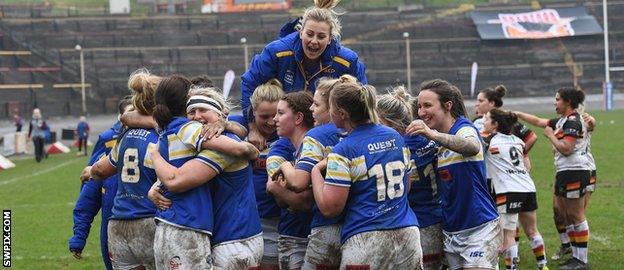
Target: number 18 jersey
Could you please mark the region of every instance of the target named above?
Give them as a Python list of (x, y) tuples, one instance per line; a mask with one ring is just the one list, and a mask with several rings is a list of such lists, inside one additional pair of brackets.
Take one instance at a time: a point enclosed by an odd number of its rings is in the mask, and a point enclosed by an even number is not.
[(366, 124), (356, 127), (350, 134), (334, 147), (333, 152), (329, 154), (325, 184), (350, 188), (346, 205), (343, 212), (345, 216), (341, 234), (341, 242), (343, 243), (352, 236), (364, 232), (396, 229), (418, 225), (415, 214), (409, 207), (407, 199), (407, 190), (410, 153), (404, 144), (404, 140), (397, 132), (390, 128), (375, 124)]

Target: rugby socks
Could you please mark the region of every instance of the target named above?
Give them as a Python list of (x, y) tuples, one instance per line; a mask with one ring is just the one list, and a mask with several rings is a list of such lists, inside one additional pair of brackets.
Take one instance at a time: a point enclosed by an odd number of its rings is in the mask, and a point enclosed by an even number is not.
[(575, 238), (574, 236), (575, 241), (574, 241), (573, 245), (575, 245), (577, 250), (576, 255), (573, 256), (584, 263), (587, 263), (588, 259), (588, 248), (589, 232), (589, 228), (587, 220), (584, 221), (574, 226)]
[(547, 261), (545, 255), (545, 247), (543, 239), (541, 235), (537, 234), (531, 240), (531, 247), (536, 259), (537, 267), (540, 268), (546, 265)]
[(517, 269), (517, 265), (514, 264), (514, 258), (517, 258), (518, 256), (518, 246), (516, 245), (511, 245), (506, 251), (505, 257), (505, 261), (506, 269)]
[(569, 240), (568, 241), (568, 242), (571, 246), (573, 257), (577, 257), (577, 251), (578, 251), (577, 247), (575, 243), (575, 232), (574, 225), (569, 225), (567, 226), (566, 227), (566, 233)]
[(566, 225), (556, 224), (557, 230), (558, 231), (562, 247), (569, 247), (571, 246), (570, 241), (568, 234)]

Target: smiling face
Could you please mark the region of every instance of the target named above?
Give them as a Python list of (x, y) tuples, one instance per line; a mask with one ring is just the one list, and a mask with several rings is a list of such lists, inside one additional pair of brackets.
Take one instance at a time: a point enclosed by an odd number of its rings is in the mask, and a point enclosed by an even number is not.
[(443, 105), (439, 100), (439, 96), (434, 92), (430, 90), (422, 90), (418, 96), (418, 114), (420, 118), (426, 123), (429, 128), (437, 130), (441, 132), (447, 132), (446, 128), (453, 120), (450, 110), (451, 102), (448, 102)]
[(277, 112), (274, 118), (276, 125), (277, 135), (284, 137), (288, 137), (294, 133), (296, 126), (296, 115), (293, 111), (289, 106), (287, 101), (281, 100), (277, 103)]
[(314, 125), (317, 126), (330, 122), (330, 117), (329, 106), (325, 100), (321, 91), (316, 91), (313, 98), (313, 103), (310, 108), (312, 115), (314, 119)]
[(278, 103), (276, 100), (275, 102), (263, 101), (258, 104), (257, 108), (254, 108), (253, 113), (254, 111), (254, 118), (258, 131), (264, 135), (269, 135), (275, 132), (276, 128), (274, 117), (276, 116)]
[(493, 101), (489, 101), (486, 97), (484, 93), (479, 93), (475, 104), (476, 115), (479, 116), (483, 116), (495, 107)]
[(219, 120), (221, 116), (216, 112), (215, 111), (204, 108), (195, 108), (190, 110), (187, 114), (187, 119), (197, 121), (203, 124), (211, 123), (215, 123)]
[(490, 134), (496, 132), (498, 127), (498, 123), (494, 122), (489, 112), (483, 116), (484, 125), (483, 130), (483, 131)]
[(304, 53), (307, 59), (311, 60), (315, 60), (319, 58), (325, 50), (331, 41), (330, 29), (330, 25), (325, 22), (320, 22), (312, 20), (308, 20), (300, 32), (300, 37), (302, 41), (302, 45)]

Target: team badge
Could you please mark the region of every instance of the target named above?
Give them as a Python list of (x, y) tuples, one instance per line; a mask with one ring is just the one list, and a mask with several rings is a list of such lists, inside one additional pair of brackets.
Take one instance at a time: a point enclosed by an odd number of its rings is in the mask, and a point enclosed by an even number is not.
[(170, 259), (169, 264), (169, 269), (172, 270), (179, 270), (182, 264), (182, 263), (179, 256), (174, 256), (174, 257)]

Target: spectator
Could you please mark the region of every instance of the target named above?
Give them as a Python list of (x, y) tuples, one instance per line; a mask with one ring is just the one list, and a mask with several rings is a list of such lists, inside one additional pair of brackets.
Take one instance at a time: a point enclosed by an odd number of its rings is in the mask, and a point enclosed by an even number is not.
[(90, 128), (86, 120), (85, 116), (80, 116), (80, 120), (77, 126), (77, 128), (76, 132), (78, 137), (78, 146), (79, 150), (77, 154), (77, 155), (81, 155), (82, 150), (84, 147), (84, 153), (82, 153), (82, 155), (87, 156), (87, 141), (90, 129)]
[(20, 132), (22, 131), (23, 121), (22, 117), (19, 115), (19, 111), (16, 109), (15, 108), (13, 119), (14, 117), (14, 124), (16, 128), (16, 132)]
[(37, 162), (41, 161), (45, 154), (43, 149), (44, 147), (45, 130), (47, 129), (47, 125), (45, 121), (42, 117), (41, 112), (39, 108), (35, 108), (33, 111), (32, 116), (29, 127), (28, 138), (33, 140), (34, 147), (35, 151), (35, 158)]

